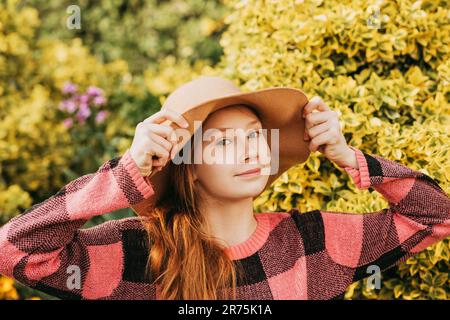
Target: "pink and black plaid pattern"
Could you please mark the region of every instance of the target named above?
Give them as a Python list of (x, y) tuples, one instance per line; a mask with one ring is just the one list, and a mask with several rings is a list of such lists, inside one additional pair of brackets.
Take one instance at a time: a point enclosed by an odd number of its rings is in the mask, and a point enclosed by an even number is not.
[[(434, 180), (426, 175), (395, 162), (373, 155), (366, 154), (352, 147), (358, 159), (359, 169), (345, 168), (359, 189), (372, 188), (381, 193), (389, 202), (389, 208), (366, 214), (355, 214), (317, 210), (301, 213), (296, 208), (286, 212), (269, 212), (257, 214), (258, 228), (248, 241), (227, 251), (235, 263), (242, 265), (245, 271), (238, 283), (238, 299), (339, 299), (351, 283), (371, 275), (368, 271), (368, 266), (375, 265), (384, 271), (450, 235), (450, 199)], [(139, 216), (109, 222), (87, 229), (80, 229), (92, 217), (130, 206), (153, 195), (153, 187), (142, 177), (128, 151), (123, 156), (112, 159), (103, 164), (97, 172), (85, 175), (69, 183), (53, 196), (41, 203), (35, 205), (11, 220), (0, 229), (0, 273), (13, 278), (26, 285), (63, 299), (158, 299), (158, 288), (145, 272), (149, 249), (148, 238)], [(68, 287), (71, 266), (77, 266), (81, 276), (81, 288)]]

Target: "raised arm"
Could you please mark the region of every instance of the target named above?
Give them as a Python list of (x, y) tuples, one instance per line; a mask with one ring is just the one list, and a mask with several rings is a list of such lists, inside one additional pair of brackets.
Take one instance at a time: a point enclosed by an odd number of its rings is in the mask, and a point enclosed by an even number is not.
[(365, 153), (358, 149), (350, 147), (355, 152), (358, 168), (348, 167), (343, 168), (348, 172), (359, 189), (367, 189), (371, 187), (382, 194), (390, 206), (377, 212), (356, 214), (316, 210), (299, 215), (294, 208), (291, 212), (303, 234), (305, 246), (309, 255), (320, 252), (322, 256), (313, 260), (321, 265), (322, 271), (311, 275), (314, 279), (310, 279), (315, 291), (325, 290), (322, 286), (334, 286), (335, 290), (343, 292), (347, 286), (353, 282), (374, 274), (368, 266), (377, 266), (381, 271), (391, 267), (450, 235), (450, 198), (431, 177), (390, 160), (378, 156)]
[[(93, 217), (131, 206), (142, 200), (150, 197), (154, 192), (152, 186), (143, 178), (130, 154), (128, 149), (122, 156), (114, 158), (106, 162), (94, 173), (87, 174), (70, 182), (48, 199), (30, 208), (12, 219), (0, 229), (0, 273), (13, 278), (26, 285), (61, 298), (84, 299), (95, 299), (110, 295), (121, 281), (124, 266), (123, 233), (122, 227), (139, 228), (134, 218), (109, 221), (89, 229), (79, 229)], [(70, 287), (68, 281), (71, 274), (79, 270), (81, 277), (81, 285), (80, 289)]]

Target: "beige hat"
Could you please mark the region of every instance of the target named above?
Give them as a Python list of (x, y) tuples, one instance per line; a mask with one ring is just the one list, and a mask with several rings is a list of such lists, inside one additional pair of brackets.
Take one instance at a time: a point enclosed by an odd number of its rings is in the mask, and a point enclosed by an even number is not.
[[(252, 108), (259, 116), (263, 129), (267, 129), (267, 142), (271, 147), (271, 129), (278, 129), (278, 170), (270, 175), (266, 186), (268, 186), (285, 171), (294, 165), (306, 161), (310, 153), (308, 146), (308, 141), (304, 141), (303, 137), (305, 120), (302, 116), (303, 108), (308, 102), (306, 95), (301, 90), (287, 87), (274, 87), (243, 93), (232, 81), (218, 77), (202, 76), (179, 87), (168, 96), (161, 109), (169, 109), (182, 114), (189, 124), (187, 129), (181, 128), (170, 120), (166, 120), (162, 124), (169, 125), (175, 129), (189, 130), (191, 138), (198, 126), (194, 129), (194, 121), (203, 123), (210, 113), (227, 106), (238, 104), (243, 104)], [(170, 166), (166, 165), (161, 171), (152, 173), (150, 180), (155, 192), (153, 196), (132, 206), (133, 210), (139, 215), (146, 215), (149, 207), (157, 206), (158, 202), (166, 191), (168, 186)], [(181, 150), (185, 142), (180, 144), (176, 150)]]

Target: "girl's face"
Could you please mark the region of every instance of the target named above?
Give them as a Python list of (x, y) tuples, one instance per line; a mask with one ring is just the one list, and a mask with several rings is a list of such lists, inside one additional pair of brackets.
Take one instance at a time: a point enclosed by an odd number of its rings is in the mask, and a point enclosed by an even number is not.
[[(261, 123), (256, 115), (245, 106), (240, 105), (222, 108), (211, 114), (202, 125), (202, 148), (194, 148), (195, 159), (201, 159), (201, 164), (196, 160), (193, 173), (196, 191), (217, 198), (234, 200), (256, 196), (262, 192), (265, 187), (269, 177), (266, 173), (270, 171), (270, 149), (263, 133)], [(255, 168), (261, 168), (262, 173), (244, 176), (239, 174)]]

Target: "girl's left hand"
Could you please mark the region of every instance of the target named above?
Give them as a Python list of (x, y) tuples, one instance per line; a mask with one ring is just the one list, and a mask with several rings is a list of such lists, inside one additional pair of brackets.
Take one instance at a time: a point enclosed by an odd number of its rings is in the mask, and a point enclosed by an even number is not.
[[(352, 166), (350, 167), (358, 168), (356, 156), (353, 150), (349, 147), (341, 130), (338, 113), (330, 109), (320, 97), (314, 96), (304, 108), (303, 111), (303, 118), (305, 118), (305, 133), (304, 137), (305, 141), (310, 141), (309, 146), (310, 151), (313, 152), (318, 151), (325, 155), (328, 159), (334, 162), (341, 167)], [(319, 112), (312, 112), (316, 110)]]

